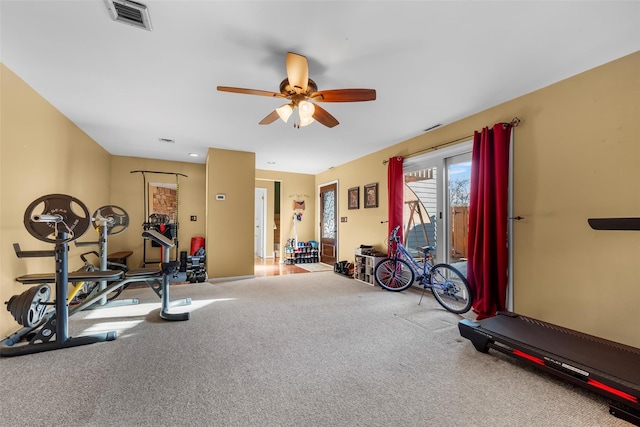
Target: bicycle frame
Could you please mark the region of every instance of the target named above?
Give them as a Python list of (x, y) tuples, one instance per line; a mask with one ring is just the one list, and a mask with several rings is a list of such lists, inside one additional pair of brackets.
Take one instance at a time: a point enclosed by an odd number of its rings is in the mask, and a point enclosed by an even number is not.
[(423, 297), (426, 289), (430, 289), (438, 303), (448, 311), (458, 314), (465, 313), (471, 308), (472, 296), (468, 282), (461, 272), (451, 265), (446, 263), (435, 264), (430, 254), (435, 248), (431, 246), (420, 247), (423, 256), (422, 263), (411, 254), (401, 242), (397, 233), (400, 227), (396, 225), (388, 239), (389, 255), (386, 259), (379, 262), (374, 269), (375, 280), (381, 287), (389, 291), (399, 292), (409, 288), (417, 281), (423, 288)]
[(396, 259), (402, 259), (408, 262), (414, 273), (415, 277), (424, 288), (431, 288), (431, 285), (429, 281), (429, 276), (431, 272), (432, 265), (429, 260), (431, 259), (428, 250), (424, 255), (423, 262), (421, 263), (414, 257), (409, 252), (402, 244), (394, 233), (391, 238), (394, 239), (395, 248), (389, 258)]

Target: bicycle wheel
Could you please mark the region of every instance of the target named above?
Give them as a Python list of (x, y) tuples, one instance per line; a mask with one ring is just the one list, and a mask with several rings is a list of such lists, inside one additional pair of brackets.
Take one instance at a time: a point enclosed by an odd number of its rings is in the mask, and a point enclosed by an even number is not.
[(437, 264), (432, 269), (430, 275), (430, 282), (431, 290), (439, 304), (450, 312), (458, 314), (466, 313), (471, 308), (472, 302), (472, 296), (468, 282), (464, 276), (455, 268), (448, 264)]
[(401, 259), (397, 259), (387, 258), (377, 264), (374, 271), (374, 275), (376, 283), (386, 290), (393, 291), (402, 291), (411, 286), (414, 281), (415, 275), (414, 271), (408, 263)]

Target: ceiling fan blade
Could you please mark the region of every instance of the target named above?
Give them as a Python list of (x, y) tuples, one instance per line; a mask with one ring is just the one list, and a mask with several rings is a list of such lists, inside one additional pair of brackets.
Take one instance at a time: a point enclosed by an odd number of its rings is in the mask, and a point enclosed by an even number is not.
[(219, 91), (235, 93), (254, 95), (263, 96), (284, 98), (285, 96), (281, 93), (259, 90), (249, 89), (233, 87), (221, 86), (217, 86), (217, 90)]
[(309, 77), (308, 72), (308, 63), (306, 57), (301, 55), (290, 52), (288, 52), (286, 58), (286, 67), (288, 80), (290, 85), (295, 88), (297, 93), (306, 93), (307, 90)]
[(318, 105), (314, 105), (315, 110), (312, 117), (317, 121), (327, 127), (331, 128), (339, 124), (338, 120), (324, 109)]
[(333, 90), (325, 90), (312, 93), (310, 97), (313, 101), (320, 102), (348, 102), (371, 101), (376, 99), (376, 91), (373, 89), (335, 89)]
[(640, 217), (633, 218), (589, 218), (588, 222), (592, 229), (599, 230), (636, 230), (640, 231)]
[(275, 110), (272, 112), (259, 122), (260, 125), (267, 125), (272, 123), (278, 119), (279, 117), (278, 112)]

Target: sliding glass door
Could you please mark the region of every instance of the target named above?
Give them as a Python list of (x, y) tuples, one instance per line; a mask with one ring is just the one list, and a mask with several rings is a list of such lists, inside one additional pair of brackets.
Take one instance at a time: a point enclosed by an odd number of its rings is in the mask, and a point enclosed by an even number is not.
[(447, 257), (444, 261), (448, 263), (466, 262), (467, 256), (468, 221), (469, 213), (470, 189), (471, 161), (471, 152), (445, 158), (444, 161), (446, 168), (446, 187), (445, 191), (446, 201), (444, 210), (448, 216), (445, 221), (448, 239), (447, 244)]
[(466, 274), (466, 267), (469, 199), (472, 143), (470, 141), (452, 147), (405, 159), (404, 164), (405, 182), (404, 207), (405, 245), (416, 255), (420, 246), (429, 245), (436, 247), (436, 262), (454, 263)]

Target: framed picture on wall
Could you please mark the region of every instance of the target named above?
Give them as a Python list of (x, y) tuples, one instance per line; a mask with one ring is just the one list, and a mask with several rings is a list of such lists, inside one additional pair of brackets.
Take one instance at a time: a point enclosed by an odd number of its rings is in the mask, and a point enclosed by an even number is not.
[(173, 183), (168, 183), (148, 182), (148, 209), (149, 215), (156, 214), (166, 218), (169, 222), (178, 223), (177, 213), (178, 205), (177, 184)]
[(359, 209), (359, 187), (354, 187), (349, 189), (348, 190), (348, 209)]
[(368, 184), (364, 186), (364, 208), (374, 208), (378, 207), (378, 183), (374, 183), (372, 184)]

